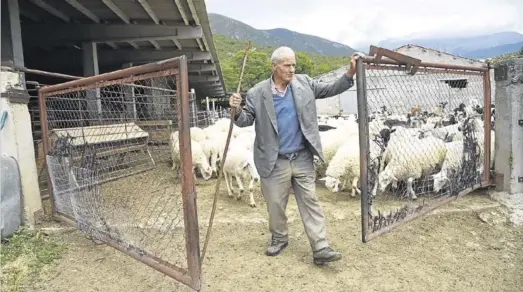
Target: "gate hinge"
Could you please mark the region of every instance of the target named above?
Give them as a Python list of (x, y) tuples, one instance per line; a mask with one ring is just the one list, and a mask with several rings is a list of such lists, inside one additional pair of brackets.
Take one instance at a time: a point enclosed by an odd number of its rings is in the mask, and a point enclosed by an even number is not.
[(383, 56), (396, 61), (398, 64), (406, 66), (406, 73), (410, 75), (414, 75), (417, 71), (422, 60), (390, 50), (384, 48), (371, 45), (369, 52), (369, 56), (373, 56), (376, 63), (380, 62)]
[(519, 183), (523, 183), (523, 177), (518, 177), (518, 181)]
[(523, 127), (523, 119), (519, 119), (521, 120), (518, 120), (518, 125)]

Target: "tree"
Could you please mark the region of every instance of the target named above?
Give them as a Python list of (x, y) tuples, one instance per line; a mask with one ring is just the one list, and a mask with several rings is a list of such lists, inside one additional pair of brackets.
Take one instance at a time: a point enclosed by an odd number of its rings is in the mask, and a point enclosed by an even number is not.
[(519, 52), (519, 55), (522, 56), (523, 56), (523, 46), (522, 46)]
[(298, 74), (306, 74), (311, 75), (312, 71), (313, 65), (310, 58), (304, 53), (300, 52), (296, 52), (295, 54), (296, 58), (296, 69), (295, 73)]
[[(270, 77), (271, 73), (271, 67), (270, 58), (268, 54), (255, 50), (257, 51), (249, 51), (248, 57), (245, 68), (241, 88), (242, 92), (246, 91), (251, 88), (259, 82)], [(236, 78), (235, 85), (232, 87), (227, 87), (231, 90), (236, 90), (240, 72), (244, 57), (246, 51), (242, 50), (238, 50), (235, 54), (232, 59), (233, 68)]]

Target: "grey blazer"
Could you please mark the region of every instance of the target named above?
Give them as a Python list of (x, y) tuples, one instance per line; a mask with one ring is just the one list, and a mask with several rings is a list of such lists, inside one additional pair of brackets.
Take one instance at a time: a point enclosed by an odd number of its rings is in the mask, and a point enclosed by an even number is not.
[[(277, 122), (273, 101), (270, 78), (256, 84), (254, 87), (248, 90), (245, 99), (245, 105), (240, 111), (236, 113), (235, 124), (239, 127), (251, 126), (256, 120), (255, 127), (255, 138), (253, 150), (254, 154), (254, 161), (260, 177), (266, 177), (270, 176), (278, 156), (279, 150), (279, 140)], [(305, 138), (306, 144), (310, 151), (324, 161), (321, 142), (318, 127), (315, 99), (321, 99), (331, 97), (342, 93), (350, 88), (354, 85), (354, 80), (344, 74), (336, 81), (329, 83), (319, 82), (304, 74), (296, 74), (290, 85), (292, 90), (298, 118), (301, 130)]]

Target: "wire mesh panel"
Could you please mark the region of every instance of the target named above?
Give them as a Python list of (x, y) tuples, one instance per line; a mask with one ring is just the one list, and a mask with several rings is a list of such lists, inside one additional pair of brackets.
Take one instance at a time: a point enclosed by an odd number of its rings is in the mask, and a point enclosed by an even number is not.
[(373, 58), (367, 57), (358, 61), (358, 71), (357, 75), (360, 161), (362, 204), (362, 237), (364, 242), (373, 238), (450, 200), (477, 188), (489, 184), (493, 142), (490, 126), (490, 88), (487, 68), (469, 68), (465, 70), (450, 69), (443, 65), (421, 65), (413, 75), (406, 66), (390, 62), (386, 64), (376, 64)]
[(72, 219), (80, 230), (126, 253), (197, 290), (200, 286), (199, 249), (199, 233), (196, 210), (194, 180), (192, 168), (188, 87), (186, 57), (182, 57), (41, 88), (39, 94), (44, 150), (47, 155), (47, 167), (52, 188), (53, 214), (58, 217)]

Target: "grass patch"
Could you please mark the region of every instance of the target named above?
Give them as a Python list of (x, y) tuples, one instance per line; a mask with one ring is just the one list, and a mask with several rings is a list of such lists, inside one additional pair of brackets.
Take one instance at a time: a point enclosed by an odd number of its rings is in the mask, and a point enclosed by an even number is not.
[(1, 286), (3, 292), (20, 291), (20, 288), (25, 286), (37, 279), (39, 275), (45, 267), (61, 257), (62, 253), (67, 248), (64, 244), (55, 242), (39, 231), (30, 231), (21, 227), (18, 231), (1, 243), (0, 253), (1, 257)]

